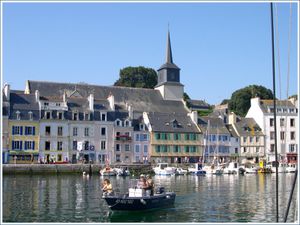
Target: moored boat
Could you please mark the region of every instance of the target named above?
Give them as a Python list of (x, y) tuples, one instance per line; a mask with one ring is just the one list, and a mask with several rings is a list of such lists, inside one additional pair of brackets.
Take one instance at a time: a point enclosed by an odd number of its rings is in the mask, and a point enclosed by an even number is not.
[(153, 168), (153, 169), (155, 173), (155, 175), (174, 175), (176, 170), (176, 168), (170, 167), (169, 168), (168, 163), (158, 163), (156, 167)]
[(175, 175), (186, 175), (188, 171), (183, 169), (179, 167), (180, 168), (176, 168)]
[(100, 170), (100, 175), (105, 176), (116, 176), (117, 174), (117, 172), (113, 169), (109, 167), (105, 167), (104, 169)]
[(141, 189), (137, 189), (131, 188), (129, 189), (129, 193), (124, 195), (103, 195), (103, 197), (102, 197), (106, 202), (111, 210), (116, 210), (133, 211), (150, 209), (157, 208), (168, 207), (173, 205), (175, 201), (176, 194), (173, 192), (165, 192), (164, 188), (160, 187), (153, 196), (151, 196)]
[(239, 174), (239, 167), (237, 162), (231, 162), (226, 166), (225, 167), (223, 171), (223, 174)]
[(189, 167), (188, 170), (189, 173), (195, 175), (205, 175), (206, 173), (206, 172), (204, 169), (203, 171), (202, 164), (198, 163), (195, 163), (193, 167)]

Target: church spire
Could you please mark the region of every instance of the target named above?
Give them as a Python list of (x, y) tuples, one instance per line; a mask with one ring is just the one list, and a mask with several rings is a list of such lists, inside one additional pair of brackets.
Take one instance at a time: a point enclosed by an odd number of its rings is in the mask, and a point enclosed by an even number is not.
[(172, 51), (171, 47), (170, 34), (169, 30), (168, 28), (167, 41), (166, 56), (166, 63), (170, 63), (173, 64)]

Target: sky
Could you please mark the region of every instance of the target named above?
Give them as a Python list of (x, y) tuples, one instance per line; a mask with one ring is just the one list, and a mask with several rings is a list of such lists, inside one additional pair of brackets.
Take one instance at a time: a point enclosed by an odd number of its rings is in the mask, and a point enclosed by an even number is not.
[[(192, 99), (204, 100), (211, 104), (218, 104), (224, 99), (229, 98), (233, 92), (248, 85), (257, 84), (272, 89), (272, 69), (270, 7), (270, 3), (3, 3), (2, 27), (3, 83), (11, 84), (11, 89), (24, 90), (26, 80), (36, 80), (77, 83), (82, 82), (99, 85), (112, 85), (118, 79), (120, 69), (129, 66), (143, 66), (152, 68), (156, 70), (165, 62), (165, 55), (168, 24), (171, 36), (171, 40), (174, 63), (181, 68), (181, 83), (184, 84), (184, 89)], [(280, 63), (278, 67), (278, 47), (276, 50), (277, 76), (280, 74), (281, 80), (277, 77), (277, 97), (285, 98), (289, 95), (296, 94), (298, 89), (297, 58), (297, 20), (297, 3), (292, 3), (292, 24), (290, 62), (290, 79), (287, 83), (288, 71), (288, 59), (290, 3), (277, 3), (274, 13), (274, 24), (278, 20), (278, 40)]]

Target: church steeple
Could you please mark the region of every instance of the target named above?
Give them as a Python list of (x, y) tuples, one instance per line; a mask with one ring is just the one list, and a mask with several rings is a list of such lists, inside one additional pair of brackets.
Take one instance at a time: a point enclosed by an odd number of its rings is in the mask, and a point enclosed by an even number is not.
[(170, 34), (169, 29), (168, 32), (167, 37), (167, 41), (166, 56), (166, 63), (170, 63), (173, 64), (172, 51), (171, 47)]
[(181, 100), (183, 96), (183, 86), (180, 82), (180, 69), (175, 63), (174, 65), (173, 59), (171, 45), (170, 33), (168, 29), (167, 36), (166, 57), (166, 61), (158, 70), (158, 82), (155, 89), (159, 89), (164, 99), (175, 100)]

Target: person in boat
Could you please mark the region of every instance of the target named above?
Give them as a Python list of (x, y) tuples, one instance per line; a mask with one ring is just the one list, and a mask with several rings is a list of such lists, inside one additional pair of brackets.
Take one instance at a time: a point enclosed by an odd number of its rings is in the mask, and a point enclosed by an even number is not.
[(147, 186), (146, 190), (150, 190), (150, 195), (153, 196), (154, 194), (154, 183), (151, 177), (151, 175), (147, 175), (146, 178)]
[(148, 187), (146, 179), (144, 175), (142, 173), (140, 176), (140, 179), (137, 185), (137, 188), (140, 188), (146, 190)]
[(111, 184), (109, 179), (104, 179), (104, 181), (102, 185), (102, 190), (104, 194), (111, 195), (113, 192), (112, 184)]

